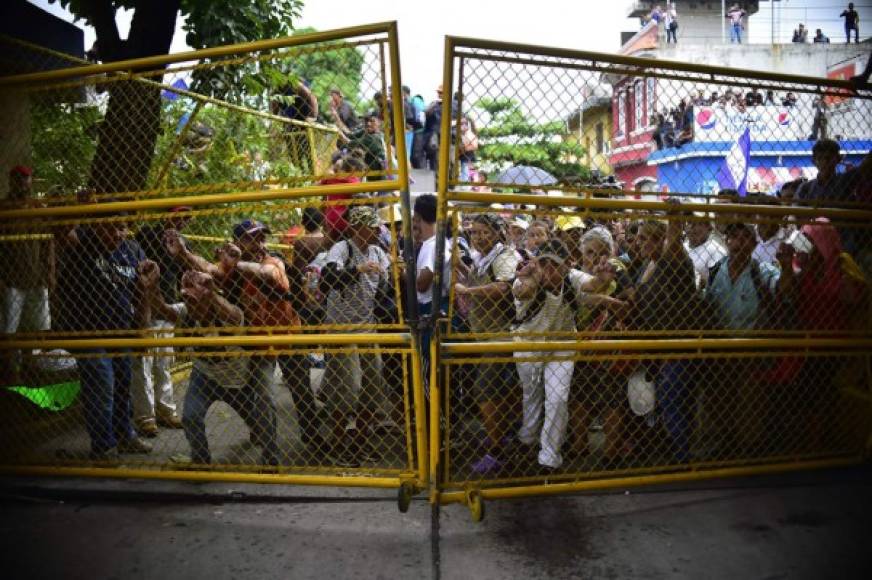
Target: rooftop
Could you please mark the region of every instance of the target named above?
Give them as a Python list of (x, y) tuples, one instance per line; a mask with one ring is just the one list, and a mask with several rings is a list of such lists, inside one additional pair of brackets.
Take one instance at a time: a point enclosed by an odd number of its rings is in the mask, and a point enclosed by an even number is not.
[[(701, 12), (720, 11), (720, 2), (710, 0), (706, 1), (694, 0), (672, 0), (671, 4), (673, 4), (680, 17), (681, 13), (697, 10)], [(665, 0), (634, 0), (628, 7), (628, 12), (627, 16), (630, 18), (640, 18), (648, 15), (658, 5), (665, 9), (668, 2)], [(727, 8), (733, 4), (738, 4), (746, 10), (749, 15), (756, 13), (759, 9), (759, 0), (744, 0), (739, 2), (727, 1)]]

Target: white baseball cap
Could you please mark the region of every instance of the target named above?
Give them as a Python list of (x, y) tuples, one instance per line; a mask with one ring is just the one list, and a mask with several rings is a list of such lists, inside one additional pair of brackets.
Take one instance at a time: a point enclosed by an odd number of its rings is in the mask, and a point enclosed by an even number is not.
[(630, 407), (633, 413), (638, 416), (643, 416), (653, 412), (656, 402), (655, 382), (646, 380), (646, 372), (644, 367), (640, 367), (628, 378), (627, 394)]

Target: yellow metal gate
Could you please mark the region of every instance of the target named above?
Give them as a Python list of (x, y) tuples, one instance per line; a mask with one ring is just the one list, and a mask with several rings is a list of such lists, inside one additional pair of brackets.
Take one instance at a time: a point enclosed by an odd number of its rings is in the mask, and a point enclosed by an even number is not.
[(447, 37), (439, 157), (436, 247), (432, 303), (442, 308), (419, 322), (416, 291), (418, 233), (413, 232), (396, 24), (379, 24), (117, 63), (89, 64), (8, 37), (0, 40), (21, 74), (0, 78), (0, 112), (7, 136), (0, 151), (9, 178), (0, 219), (3, 313), (0, 468), (5, 473), (141, 477), (398, 488), (402, 511), (416, 491), (428, 490), (433, 504), (466, 503), (480, 520), (483, 500), (856, 463), (870, 451), (869, 327), (871, 94), (848, 93), (844, 82)]
[(401, 509), (427, 480), (422, 389), (416, 333), (409, 330), (416, 311), (403, 308), (409, 252), (410, 229), (403, 113), (396, 24), (377, 24), (131, 61), (91, 64), (10, 38), (2, 38), (4, 54), (15, 55), (19, 75), (0, 79), (5, 129), (2, 157), (10, 177), (0, 217), (4, 302), (1, 465), (4, 472), (390, 487), (401, 489)]
[(870, 450), (869, 304), (872, 160), (869, 92), (852, 93), (845, 82), (453, 37), (447, 37), (443, 85), (453, 98), (443, 100), (439, 184), (439, 232), (445, 230), (445, 266), (434, 269), (450, 282), (434, 286), (447, 293), (434, 356), (430, 446), (436, 502), (468, 504), (475, 520), (483, 516), (482, 500), (838, 465), (860, 461)]

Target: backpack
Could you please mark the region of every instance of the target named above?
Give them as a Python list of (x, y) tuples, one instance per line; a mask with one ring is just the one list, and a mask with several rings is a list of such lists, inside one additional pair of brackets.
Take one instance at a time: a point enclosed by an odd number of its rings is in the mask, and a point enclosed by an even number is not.
[(416, 95), (409, 100), (413, 111), (414, 119), (411, 124), (412, 128), (417, 131), (424, 128), (425, 120), (425, 103), (423, 97), (420, 95)]
[[(530, 306), (526, 311), (523, 316), (516, 316), (514, 325), (518, 326), (531, 320), (540, 313), (544, 306), (547, 292), (544, 288), (540, 286)], [(580, 308), (580, 304), (578, 296), (570, 280), (569, 273), (564, 277), (562, 298), (563, 302), (569, 304), (573, 313), (574, 320)]]
[[(374, 309), (373, 313), (376, 324), (395, 324), (398, 320), (398, 310), (394, 288), (389, 273), (384, 276), (380, 276), (376, 289), (374, 300)], [(339, 288), (327, 286), (323, 277), (320, 279), (320, 290), (324, 296), (327, 296), (331, 290), (345, 291), (345, 288)], [(353, 250), (348, 240), (345, 239), (340, 242), (345, 244), (349, 253), (349, 260), (353, 259)]]
[(405, 123), (407, 127), (414, 128), (414, 124), (416, 119), (415, 111), (410, 99), (403, 99), (403, 107), (404, 117)]

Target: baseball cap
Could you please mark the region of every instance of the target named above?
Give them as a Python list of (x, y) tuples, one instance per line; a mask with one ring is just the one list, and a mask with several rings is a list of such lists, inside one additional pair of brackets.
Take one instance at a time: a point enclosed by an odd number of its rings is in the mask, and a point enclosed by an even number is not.
[(538, 257), (539, 260), (550, 260), (559, 265), (563, 265), (569, 257), (569, 253), (565, 245), (562, 241), (555, 239), (551, 239), (544, 244), (540, 249)]
[(585, 225), (581, 217), (577, 215), (560, 215), (555, 218), (555, 226), (562, 231), (566, 231), (577, 228), (584, 229)]
[(523, 230), (527, 230), (530, 224), (525, 220), (517, 217), (510, 221), (508, 225), (517, 227)]
[(33, 172), (29, 166), (21, 165), (13, 166), (9, 172), (10, 176), (16, 175), (23, 176), (31, 176)]
[(357, 226), (378, 227), (381, 223), (377, 214), (373, 208), (364, 206), (351, 207), (348, 212), (348, 223), (352, 226)]
[(481, 213), (476, 215), (472, 218), (472, 222), (484, 224), (493, 230), (499, 230), (503, 225), (504, 221), (499, 215), (488, 213)]
[(628, 394), (629, 405), (634, 415), (639, 416), (643, 416), (648, 414), (654, 409), (656, 401), (655, 386), (653, 382), (646, 379), (645, 373), (645, 369), (640, 367), (628, 379), (628, 386), (627, 390)]
[(245, 235), (262, 231), (267, 234), (271, 233), (271, 230), (266, 225), (259, 221), (250, 219), (247, 219), (238, 224), (233, 227), (233, 238), (238, 239)]
[(386, 206), (378, 210), (378, 217), (383, 223), (402, 222), (402, 209), (400, 203), (396, 203), (391, 206)]

